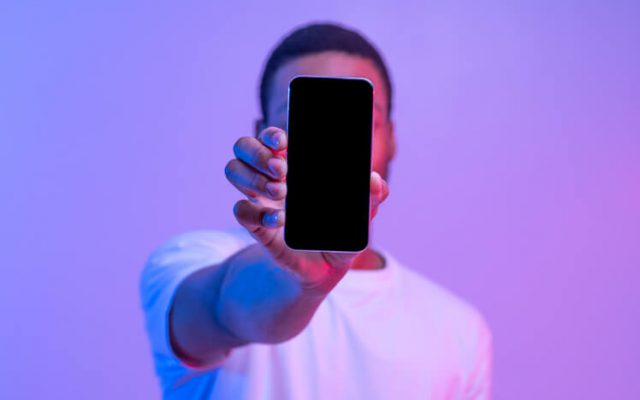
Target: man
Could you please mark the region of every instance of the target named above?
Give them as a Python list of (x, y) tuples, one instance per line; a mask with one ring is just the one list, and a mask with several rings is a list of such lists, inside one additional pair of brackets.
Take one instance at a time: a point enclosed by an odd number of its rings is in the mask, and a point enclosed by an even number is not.
[[(157, 373), (166, 399), (483, 399), (489, 398), (492, 353), (490, 332), (481, 314), (472, 306), (402, 264), (386, 250), (369, 248), (357, 254), (291, 251), (283, 242), (283, 200), (286, 194), (286, 117), (288, 80), (297, 75), (359, 76), (368, 78), (375, 86), (373, 169), (371, 180), (372, 219), (388, 194), (389, 165), (395, 154), (394, 126), (391, 117), (391, 83), (386, 66), (376, 49), (357, 32), (332, 24), (313, 24), (295, 30), (276, 47), (266, 64), (259, 89), (263, 118), (257, 122), (255, 137), (240, 137), (233, 147), (235, 157), (226, 165), (225, 172), (230, 183), (248, 198), (236, 202), (233, 212), (241, 227), (223, 230), (199, 230), (176, 235), (153, 252), (141, 275), (141, 295)], [(338, 147), (340, 138), (330, 137)]]

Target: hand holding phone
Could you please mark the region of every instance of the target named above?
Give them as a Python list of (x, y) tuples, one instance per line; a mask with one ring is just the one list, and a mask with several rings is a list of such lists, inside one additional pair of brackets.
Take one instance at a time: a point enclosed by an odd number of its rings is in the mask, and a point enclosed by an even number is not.
[[(234, 145), (234, 153), (236, 157), (227, 164), (225, 171), (228, 180), (242, 193), (253, 200), (239, 200), (234, 207), (235, 217), (281, 266), (293, 271), (299, 275), (304, 286), (317, 288), (326, 293), (341, 279), (359, 252), (309, 251), (291, 249), (284, 241), (285, 214), (284, 209), (288, 186), (287, 178), (289, 171), (288, 159), (290, 155), (289, 136), (285, 131), (276, 127), (268, 127), (259, 133), (257, 137), (241, 137)], [(371, 202), (369, 219), (373, 218), (379, 205), (385, 200), (388, 194), (388, 185), (375, 171), (368, 175), (368, 196)], [(337, 198), (345, 195), (330, 184), (318, 189)], [(332, 137), (331, 147), (340, 147), (347, 139), (343, 137)], [(323, 162), (329, 163), (333, 160), (330, 154)], [(334, 228), (340, 230), (340, 223)]]

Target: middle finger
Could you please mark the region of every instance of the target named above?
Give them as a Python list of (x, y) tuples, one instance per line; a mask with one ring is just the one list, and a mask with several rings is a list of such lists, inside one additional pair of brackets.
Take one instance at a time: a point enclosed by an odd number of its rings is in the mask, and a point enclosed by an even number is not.
[(243, 162), (237, 159), (230, 160), (225, 169), (228, 180), (243, 193), (253, 198), (257, 194), (267, 197), (274, 200), (279, 200), (284, 199), (286, 192), (286, 183), (272, 180), (266, 176), (252, 168)]
[(279, 179), (283, 178), (286, 172), (286, 162), (282, 157), (276, 156), (262, 143), (258, 140), (252, 137), (242, 137), (233, 145), (233, 150), (236, 157), (257, 170), (275, 179)]

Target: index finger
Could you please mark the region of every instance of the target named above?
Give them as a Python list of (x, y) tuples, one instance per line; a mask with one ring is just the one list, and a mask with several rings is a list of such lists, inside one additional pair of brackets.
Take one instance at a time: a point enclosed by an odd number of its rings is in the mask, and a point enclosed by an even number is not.
[(276, 127), (267, 127), (258, 134), (257, 139), (268, 147), (274, 155), (286, 154), (287, 142), (287, 136), (284, 130)]

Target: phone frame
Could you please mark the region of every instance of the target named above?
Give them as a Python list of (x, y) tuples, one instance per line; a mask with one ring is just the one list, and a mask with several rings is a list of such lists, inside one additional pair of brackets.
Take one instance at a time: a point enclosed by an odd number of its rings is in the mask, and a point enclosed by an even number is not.
[[(354, 80), (359, 80), (367, 82), (371, 86), (372, 92), (372, 102), (370, 146), (371, 152), (369, 156), (370, 161), (369, 172), (369, 182), (371, 179), (371, 174), (373, 171), (373, 160), (375, 117), (375, 87), (369, 78), (358, 76), (341, 76), (319, 75), (312, 75), (300, 74), (293, 77), (288, 81), (287, 100), (287, 110), (286, 127), (285, 132), (289, 135), (289, 120), (291, 84), (298, 78), (326, 79), (327, 78), (333, 79)], [(287, 242), (284, 233), (286, 222), (286, 195), (284, 202), (285, 224), (283, 227), (283, 241), (288, 250), (293, 251), (342, 253), (349, 254), (360, 253), (366, 250), (371, 244), (371, 227), (372, 217), (371, 219), (372, 203), (371, 193), (369, 190), (368, 214), (367, 237), (366, 245), (360, 250), (326, 250), (304, 249), (291, 248)], [(287, 167), (287, 178), (290, 170)]]

